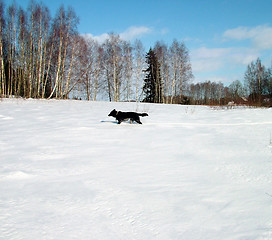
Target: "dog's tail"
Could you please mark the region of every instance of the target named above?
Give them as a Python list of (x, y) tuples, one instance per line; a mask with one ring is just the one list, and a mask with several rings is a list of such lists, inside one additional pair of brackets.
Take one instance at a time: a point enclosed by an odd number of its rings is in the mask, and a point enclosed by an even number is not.
[(146, 113), (139, 113), (138, 115), (144, 117), (149, 115)]

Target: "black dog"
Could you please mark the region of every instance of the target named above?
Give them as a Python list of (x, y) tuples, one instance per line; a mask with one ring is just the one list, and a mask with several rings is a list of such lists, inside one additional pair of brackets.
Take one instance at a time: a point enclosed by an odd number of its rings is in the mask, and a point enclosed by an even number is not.
[(140, 116), (145, 117), (143, 116), (148, 116), (148, 114), (146, 113), (127, 112), (116, 111), (115, 109), (113, 110), (112, 110), (108, 116), (110, 116), (115, 117), (118, 122), (119, 125), (122, 121), (125, 121), (129, 119), (132, 121), (134, 121), (140, 124), (142, 124), (139, 117)]

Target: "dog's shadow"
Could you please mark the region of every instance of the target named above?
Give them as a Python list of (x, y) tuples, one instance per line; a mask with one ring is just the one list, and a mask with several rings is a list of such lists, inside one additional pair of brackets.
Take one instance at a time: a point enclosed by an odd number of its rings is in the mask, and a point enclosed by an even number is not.
[(99, 122), (104, 123), (111, 123), (118, 124), (118, 122), (116, 121), (108, 121), (102, 120)]
[[(118, 121), (111, 121), (107, 120), (109, 121), (105, 120), (102, 120), (99, 122), (104, 123), (109, 123), (118, 124)], [(132, 124), (138, 124), (134, 121), (132, 122), (128, 121), (124, 121), (121, 123)]]

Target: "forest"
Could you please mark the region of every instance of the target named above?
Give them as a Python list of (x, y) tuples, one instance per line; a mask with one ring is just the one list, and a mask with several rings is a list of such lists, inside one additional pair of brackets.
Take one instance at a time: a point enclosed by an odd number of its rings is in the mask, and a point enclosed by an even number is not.
[(190, 60), (190, 55), (185, 43), (174, 39), (170, 46), (158, 40), (148, 53), (140, 40), (136, 40), (132, 43), (122, 39), (118, 34), (110, 33), (108, 38), (103, 42), (99, 42), (87, 35), (83, 35), (78, 32), (79, 18), (71, 7), (60, 6), (54, 17), (52, 17), (48, 7), (42, 3), (31, 1), (26, 11), (15, 2), (9, 6), (5, 6), (4, 2), (0, 0), (0, 97), (19, 96), (26, 98), (51, 98), (64, 99), (71, 98), (75, 99), (121, 101), (141, 101), (165, 103), (223, 105), (231, 101), (241, 104), (271, 105), (272, 91), (272, 68), (266, 68), (259, 59), (249, 64), (245, 72), (243, 83), (239, 80), (235, 80), (227, 87), (222, 83), (209, 81), (198, 83), (193, 82), (194, 77)]

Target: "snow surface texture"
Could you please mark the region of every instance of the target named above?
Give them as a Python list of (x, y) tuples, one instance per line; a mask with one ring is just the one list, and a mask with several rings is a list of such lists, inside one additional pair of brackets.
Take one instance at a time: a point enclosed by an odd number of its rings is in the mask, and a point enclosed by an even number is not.
[[(53, 239), (144, 240), (158, 239), (197, 240), (238, 240), (272, 239), (272, 109), (249, 109), (245, 108), (215, 110), (209, 107), (197, 106), (162, 105), (131, 103), (117, 103), (74, 101), (2, 99), (0, 106), (0, 239)], [(125, 122), (120, 125), (112, 118), (106, 116), (113, 108), (124, 111), (148, 112), (149, 116), (141, 118), (142, 125)]]

